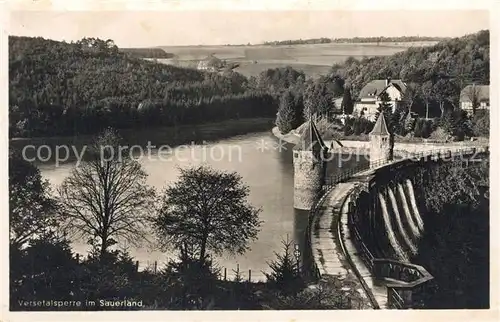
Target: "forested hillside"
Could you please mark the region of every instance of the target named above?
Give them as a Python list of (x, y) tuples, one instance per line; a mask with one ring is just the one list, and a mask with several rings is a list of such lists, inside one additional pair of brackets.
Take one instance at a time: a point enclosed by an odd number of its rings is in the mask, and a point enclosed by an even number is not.
[(342, 78), (353, 88), (355, 98), (363, 86), (372, 80), (389, 78), (396, 79), (401, 79), (407, 83), (419, 83), (424, 89), (423, 94), (433, 95), (437, 97), (441, 92), (456, 104), (461, 89), (467, 84), (474, 82), (478, 84), (489, 84), (490, 71), (489, 50), (490, 45), (489, 30), (484, 30), (477, 33), (458, 38), (451, 39), (440, 42), (434, 46), (410, 48), (405, 51), (390, 56), (369, 58), (365, 58), (359, 61), (353, 58), (348, 59), (344, 64), (333, 65), (331, 74)]
[[(424, 116), (428, 106), (429, 116), (440, 117), (439, 123), (428, 124), (424, 137), (430, 136), (430, 129), (436, 129), (440, 126), (452, 134), (472, 132), (470, 123), (481, 124), (480, 135), (487, 133), (489, 115), (479, 119), (467, 120), (459, 112), (459, 92), (469, 83), (489, 84), (489, 30), (443, 41), (433, 46), (411, 48), (395, 55), (357, 60), (352, 57), (342, 64), (333, 65), (330, 74), (315, 80), (305, 78), (305, 74), (290, 67), (270, 69), (262, 72), (259, 76), (248, 79), (240, 74), (229, 71), (222, 75), (158, 64), (134, 57), (130, 52), (121, 52), (112, 41), (87, 38), (71, 44), (37, 38), (9, 37), (10, 101), (10, 136), (32, 136), (71, 135), (77, 133), (96, 133), (104, 127), (133, 128), (186, 124), (252, 117), (274, 117), (277, 111), (279, 98), (289, 92), (294, 98), (294, 107), (289, 106), (290, 99), (283, 100), (280, 124), (287, 128), (300, 121), (288, 116), (289, 113), (306, 116), (316, 113), (333, 116), (342, 110), (337, 98), (344, 96), (349, 102), (344, 108), (347, 114), (352, 110), (352, 102), (356, 101), (361, 88), (374, 79), (401, 79), (408, 84), (405, 100), (412, 103), (411, 110)], [(354, 125), (345, 126), (343, 133), (356, 133), (355, 128), (366, 128)], [(456, 114), (444, 113), (455, 109)], [(407, 131), (414, 132), (413, 125)], [(406, 130), (399, 133), (405, 136)]]
[[(482, 111), (469, 118), (460, 110), (459, 99), (461, 90), (470, 83), (489, 85), (490, 71), (489, 50), (490, 44), (489, 31), (485, 30), (474, 34), (443, 41), (433, 46), (410, 48), (406, 51), (389, 56), (359, 59), (350, 57), (343, 64), (334, 64), (329, 74), (314, 81), (308, 80), (305, 84), (298, 82), (299, 86), (290, 86), (287, 90), (303, 103), (304, 117), (315, 113), (326, 116), (335, 122), (334, 115), (343, 112), (351, 115), (354, 102), (359, 99), (359, 92), (370, 81), (378, 79), (401, 79), (408, 85), (404, 99), (406, 105), (394, 115), (395, 133), (402, 136), (407, 135), (428, 138), (434, 132), (459, 138), (466, 136), (487, 136), (489, 132), (489, 111)], [(296, 113), (293, 104), (282, 103), (279, 108), (277, 123), (282, 131), (286, 132), (301, 120), (300, 113)], [(358, 115), (354, 115), (355, 119), (341, 126), (340, 131), (344, 136), (366, 134), (372, 129)], [(408, 120), (402, 119), (410, 110), (422, 116), (428, 116), (434, 120)], [(336, 98), (343, 96), (342, 104), (334, 104)], [(339, 132), (330, 128), (334, 133), (325, 133), (335, 137)], [(286, 103), (291, 100), (281, 100)], [(290, 96), (284, 92), (283, 96)]]
[(79, 133), (95, 133), (108, 126), (123, 128), (162, 125), (195, 124), (200, 122), (215, 121), (232, 118), (275, 116), (276, 108), (272, 97), (249, 90), (246, 78), (233, 72), (225, 75), (211, 74), (145, 61), (120, 52), (113, 41), (87, 38), (72, 44), (39, 38), (9, 37), (9, 110), (10, 114), (9, 127), (11, 136), (38, 136), (65, 135)]
[(172, 58), (175, 56), (174, 54), (165, 52), (163, 49), (159, 48), (120, 48), (119, 51), (125, 53), (126, 53), (133, 57), (142, 58), (152, 58), (165, 59)]

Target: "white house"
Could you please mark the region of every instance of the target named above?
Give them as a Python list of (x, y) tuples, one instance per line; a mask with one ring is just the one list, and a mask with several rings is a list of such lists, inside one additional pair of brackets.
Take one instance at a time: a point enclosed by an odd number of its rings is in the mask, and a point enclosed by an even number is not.
[(484, 109), (489, 109), (490, 107), (489, 89), (489, 85), (479, 85), (471, 84), (473, 85), (468, 85), (461, 91), (460, 96), (460, 105), (461, 109), (465, 110), (469, 114), (473, 114), (473, 100), (477, 101), (478, 107), (477, 105), (477, 110)]
[(384, 80), (374, 80), (365, 85), (360, 91), (358, 100), (355, 104), (354, 109), (354, 113), (360, 115), (372, 121), (374, 121), (377, 110), (382, 101), (380, 99), (380, 95), (386, 91), (390, 99), (390, 103), (392, 106), (393, 113), (398, 105), (402, 104), (403, 96), (406, 90), (406, 84), (401, 80), (396, 80), (386, 79)]
[(213, 55), (211, 55), (206, 58), (198, 63), (197, 69), (200, 70), (208, 71), (213, 72), (217, 71), (223, 66), (223, 62), (218, 58)]

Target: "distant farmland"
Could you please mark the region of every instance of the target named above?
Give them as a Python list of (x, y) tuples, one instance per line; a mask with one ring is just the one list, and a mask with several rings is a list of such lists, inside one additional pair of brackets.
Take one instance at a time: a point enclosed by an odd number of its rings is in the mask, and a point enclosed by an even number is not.
[(184, 67), (195, 68), (198, 62), (212, 54), (221, 59), (225, 59), (229, 63), (234, 62), (241, 65), (234, 70), (248, 76), (255, 76), (266, 69), (279, 67), (290, 66), (303, 71), (309, 76), (315, 77), (327, 73), (333, 64), (345, 61), (350, 56), (357, 58), (391, 55), (411, 47), (431, 46), (438, 42), (429, 41), (428, 42), (396, 43), (347, 43), (337, 43), (279, 46), (265, 46), (261, 45), (253, 46), (167, 46), (161, 47), (165, 52), (172, 53), (175, 57), (167, 59), (158, 59), (159, 62)]

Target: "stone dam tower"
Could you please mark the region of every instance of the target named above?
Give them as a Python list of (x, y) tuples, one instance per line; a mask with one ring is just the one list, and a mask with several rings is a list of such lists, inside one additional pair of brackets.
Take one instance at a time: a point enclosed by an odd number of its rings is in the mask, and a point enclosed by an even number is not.
[(377, 165), (377, 162), (382, 162), (392, 160), (393, 156), (393, 148), (391, 140), (391, 134), (389, 131), (385, 120), (384, 113), (380, 113), (380, 114), (373, 129), (369, 134), (370, 144), (370, 150), (369, 155), (370, 163), (370, 167), (373, 167)]
[(326, 158), (328, 150), (321, 137), (311, 117), (294, 149), (293, 153), (294, 175), (294, 208), (304, 210), (310, 210), (317, 198), (319, 191), (324, 183), (326, 172)]

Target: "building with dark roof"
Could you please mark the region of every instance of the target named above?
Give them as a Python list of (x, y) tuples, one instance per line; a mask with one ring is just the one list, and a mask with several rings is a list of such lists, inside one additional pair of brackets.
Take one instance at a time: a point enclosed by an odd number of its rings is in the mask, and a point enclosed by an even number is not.
[(382, 101), (380, 99), (381, 94), (385, 92), (390, 96), (390, 103), (393, 107), (392, 108), (393, 112), (402, 102), (407, 86), (402, 80), (397, 79), (397, 80), (386, 79), (384, 80), (373, 80), (364, 86), (361, 90), (357, 101), (354, 107), (354, 113), (363, 116), (368, 119), (374, 121), (377, 110)]
[(206, 58), (198, 63), (197, 69), (200, 70), (210, 71), (214, 72), (220, 70), (218, 69), (222, 68), (223, 64), (222, 60), (218, 58), (213, 55), (211, 55)]
[(386, 162), (392, 160), (393, 152), (393, 143), (391, 140), (391, 134), (388, 129), (384, 114), (381, 112), (372, 130), (369, 134), (370, 142), (370, 166), (373, 167), (380, 165), (381, 162)]
[(477, 110), (484, 109), (490, 109), (490, 104), (489, 85), (481, 85), (471, 84), (473, 85), (468, 85), (464, 88), (462, 90), (460, 94), (460, 105), (461, 109), (465, 110), (469, 114), (473, 114), (473, 101), (476, 101), (477, 106), (476, 107)]
[(387, 125), (385, 119), (384, 113), (381, 113), (371, 132), (370, 131), (369, 135), (373, 135), (388, 136), (390, 135), (390, 133), (387, 127)]

